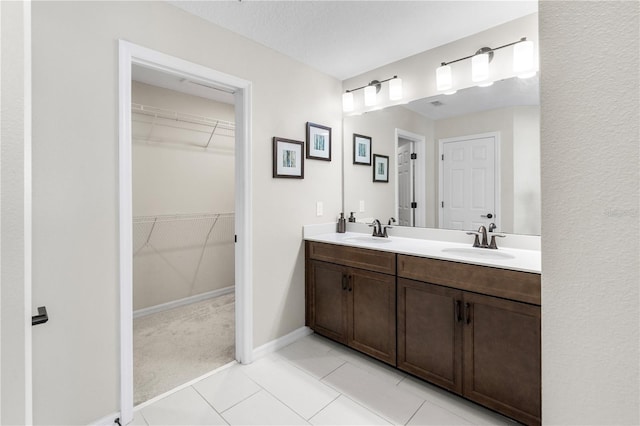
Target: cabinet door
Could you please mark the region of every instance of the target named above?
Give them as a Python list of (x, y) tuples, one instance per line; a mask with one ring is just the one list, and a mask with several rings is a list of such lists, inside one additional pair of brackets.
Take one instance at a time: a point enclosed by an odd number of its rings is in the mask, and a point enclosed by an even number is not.
[(311, 302), (308, 306), (311, 310), (309, 326), (316, 332), (342, 343), (347, 343), (347, 276), (345, 267), (312, 260), (309, 264), (310, 269), (308, 277), (310, 281), (309, 289)]
[(540, 331), (540, 307), (532, 305), (469, 293), (465, 293), (464, 359), (464, 395), (469, 398), (505, 414), (526, 424), (540, 424), (541, 408), (541, 354)]
[(349, 272), (348, 292), (351, 309), (349, 313), (349, 334), (348, 345), (391, 365), (396, 365), (396, 295), (395, 276), (362, 270), (352, 269)]
[(458, 393), (462, 392), (462, 292), (445, 287), (404, 279), (398, 279), (398, 367), (410, 373), (443, 387)]

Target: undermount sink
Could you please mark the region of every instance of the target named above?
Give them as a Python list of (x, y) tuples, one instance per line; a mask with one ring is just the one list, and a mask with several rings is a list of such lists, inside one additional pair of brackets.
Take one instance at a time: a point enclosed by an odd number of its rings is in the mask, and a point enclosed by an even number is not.
[(493, 249), (479, 248), (446, 248), (441, 251), (451, 254), (465, 257), (469, 257), (481, 259), (486, 259), (503, 260), (512, 259), (516, 258), (513, 255)]
[(382, 243), (388, 243), (392, 241), (388, 238), (381, 237), (365, 236), (354, 236), (352, 237), (348, 237), (344, 239), (345, 242), (358, 243), (373, 243), (377, 244)]

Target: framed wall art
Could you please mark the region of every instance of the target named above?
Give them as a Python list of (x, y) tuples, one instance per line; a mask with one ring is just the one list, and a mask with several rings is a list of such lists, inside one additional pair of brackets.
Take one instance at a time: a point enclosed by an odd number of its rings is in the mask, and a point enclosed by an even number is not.
[(295, 178), (304, 179), (304, 142), (286, 139), (277, 137), (273, 137), (273, 178)]
[(331, 128), (317, 124), (307, 122), (306, 127), (306, 158), (310, 159), (314, 159), (327, 161), (331, 161)]
[(371, 165), (371, 149), (372, 141), (371, 137), (353, 133), (353, 164)]
[(389, 182), (389, 157), (384, 155), (373, 154), (373, 182)]

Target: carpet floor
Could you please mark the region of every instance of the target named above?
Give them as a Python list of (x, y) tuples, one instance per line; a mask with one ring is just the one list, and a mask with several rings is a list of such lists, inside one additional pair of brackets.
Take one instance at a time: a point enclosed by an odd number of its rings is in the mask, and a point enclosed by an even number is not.
[(134, 405), (137, 405), (230, 362), (235, 358), (235, 302), (234, 293), (134, 319), (133, 331), (134, 355)]

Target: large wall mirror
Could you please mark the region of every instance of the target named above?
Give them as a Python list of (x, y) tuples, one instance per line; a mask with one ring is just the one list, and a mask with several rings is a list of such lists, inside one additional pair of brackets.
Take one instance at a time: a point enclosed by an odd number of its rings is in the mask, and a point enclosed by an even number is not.
[[(364, 222), (377, 218), (385, 223), (392, 217), (397, 221), (396, 225), (453, 229), (477, 229), (478, 225), (492, 226), (497, 232), (540, 235), (540, 135), (539, 80), (537, 76), (528, 79), (510, 78), (495, 82), (491, 87), (473, 87), (461, 90), (452, 95), (439, 95), (359, 115), (344, 117), (344, 211)], [(354, 134), (371, 137), (371, 153), (389, 157), (388, 182), (374, 181), (372, 166), (353, 162)]]

